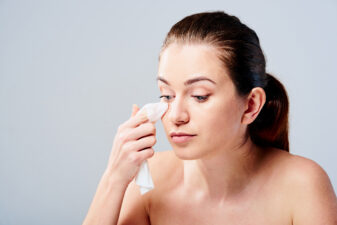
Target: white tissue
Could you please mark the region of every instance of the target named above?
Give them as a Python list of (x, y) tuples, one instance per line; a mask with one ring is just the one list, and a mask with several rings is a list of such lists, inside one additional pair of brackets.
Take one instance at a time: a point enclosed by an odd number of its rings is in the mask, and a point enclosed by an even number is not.
[[(135, 178), (136, 184), (139, 185), (140, 189), (142, 195), (154, 188), (154, 186), (152, 178), (149, 169), (147, 161), (144, 161), (141, 166), (139, 171), (136, 177)], [(143, 106), (136, 114), (140, 113), (145, 110), (148, 118), (150, 122), (155, 122), (160, 119), (167, 109), (168, 108), (168, 104), (164, 102), (160, 102), (156, 103), (149, 103)]]

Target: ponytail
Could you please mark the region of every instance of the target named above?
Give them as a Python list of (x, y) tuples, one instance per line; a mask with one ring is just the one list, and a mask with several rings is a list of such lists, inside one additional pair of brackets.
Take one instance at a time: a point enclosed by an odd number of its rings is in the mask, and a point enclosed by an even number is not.
[(269, 146), (282, 149), (289, 152), (288, 127), (289, 129), (288, 120), (288, 116), (289, 106), (288, 97), (285, 89), (281, 82), (273, 76), (267, 73), (267, 84), (264, 90), (266, 94), (266, 101), (263, 107), (255, 121), (248, 126), (248, 130), (251, 138), (254, 143), (261, 146)]

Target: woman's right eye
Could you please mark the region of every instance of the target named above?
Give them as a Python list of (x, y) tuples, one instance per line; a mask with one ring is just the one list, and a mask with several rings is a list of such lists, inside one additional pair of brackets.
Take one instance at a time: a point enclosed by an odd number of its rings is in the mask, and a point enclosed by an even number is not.
[(165, 98), (165, 100), (169, 100), (173, 97), (172, 96), (168, 95), (162, 95), (158, 98)]

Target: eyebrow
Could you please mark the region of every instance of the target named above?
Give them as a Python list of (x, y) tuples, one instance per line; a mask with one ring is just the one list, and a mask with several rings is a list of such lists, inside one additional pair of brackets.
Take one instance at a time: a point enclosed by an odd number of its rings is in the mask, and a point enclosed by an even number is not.
[[(184, 82), (184, 85), (187, 86), (200, 81), (208, 81), (214, 84), (216, 84), (216, 82), (208, 78), (203, 76), (198, 76), (200, 77), (193, 78), (188, 80)], [(161, 81), (170, 86), (169, 82), (167, 80), (160, 76), (158, 76), (156, 80)]]

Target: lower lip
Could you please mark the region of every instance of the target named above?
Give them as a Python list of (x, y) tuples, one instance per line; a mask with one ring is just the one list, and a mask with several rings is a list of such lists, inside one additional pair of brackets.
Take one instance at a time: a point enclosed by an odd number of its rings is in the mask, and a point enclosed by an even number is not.
[(176, 143), (183, 143), (188, 141), (192, 139), (195, 135), (193, 136), (185, 135), (187, 136), (174, 136), (172, 137), (172, 141)]

